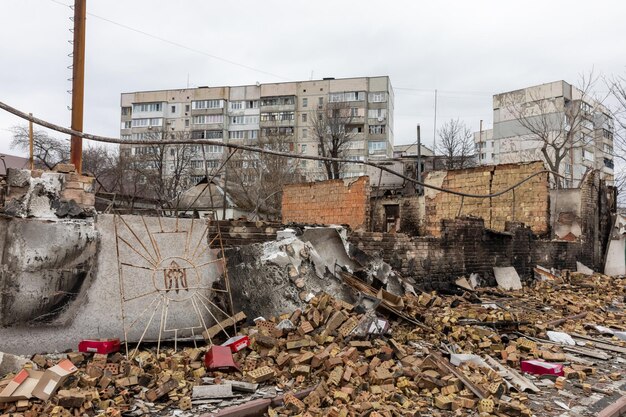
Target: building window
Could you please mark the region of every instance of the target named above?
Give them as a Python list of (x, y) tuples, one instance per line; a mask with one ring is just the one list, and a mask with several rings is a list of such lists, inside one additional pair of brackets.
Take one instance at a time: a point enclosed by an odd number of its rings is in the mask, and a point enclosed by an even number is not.
[(129, 107), (122, 107), (122, 108), (121, 112), (122, 116), (128, 116), (132, 114), (131, 109), (132, 111), (132, 107), (128, 106)]
[(194, 161), (190, 161), (190, 164), (191, 168), (197, 169), (198, 168), (202, 168), (203, 166), (203, 161), (199, 160), (192, 160)]
[(344, 92), (340, 93), (329, 93), (329, 102), (341, 102), (360, 101), (364, 100), (365, 96), (365, 92)]
[(292, 96), (285, 96), (283, 97), (270, 97), (262, 98), (261, 101), (261, 106), (267, 106), (288, 105), (294, 105), (295, 103), (295, 98)]
[[(173, 157), (175, 156), (175, 149), (171, 148), (173, 149), (170, 149), (170, 156)], [(173, 168), (174, 167), (170, 168), (173, 169)]]
[(368, 118), (375, 119), (385, 119), (387, 114), (386, 109), (371, 109), (369, 110), (368, 111)]
[(613, 147), (605, 143), (603, 148), (605, 153), (610, 154), (608, 155), (613, 155)]
[(301, 144), (301, 153), (306, 153), (307, 148), (307, 144)]
[(258, 100), (249, 100), (245, 102), (246, 104), (246, 109), (255, 109), (259, 107), (259, 103)]
[(221, 130), (195, 130), (191, 132), (191, 138), (194, 139), (222, 139), (223, 137), (223, 131)]
[(305, 108), (308, 106), (308, 98), (302, 98), (302, 107)]
[(370, 92), (369, 95), (369, 102), (385, 102), (387, 101), (387, 97), (386, 92)]
[(386, 150), (386, 146), (387, 142), (385, 141), (376, 141), (374, 142), (369, 142), (368, 146), (369, 154), (374, 153), (378, 151), (385, 150)]
[(308, 134), (308, 129), (302, 129), (302, 138), (307, 138)]
[(205, 148), (206, 153), (215, 153), (220, 154), (224, 151), (223, 150), (222, 146), (216, 145), (206, 145)]
[(264, 122), (271, 121), (287, 121), (294, 120), (295, 113), (293, 112), (274, 112), (270, 113), (262, 113), (260, 117), (260, 120)]
[(589, 161), (593, 161), (594, 159), (594, 153), (584, 149), (582, 150), (583, 158), (584, 159)]
[(244, 139), (244, 131), (230, 131), (229, 134), (229, 138), (232, 139)]
[(189, 127), (190, 123), (189, 119), (185, 119), (185, 127)]
[(386, 132), (385, 125), (370, 125), (369, 128), (369, 133), (372, 134), (383, 134)]
[(305, 123), (307, 122), (307, 115), (306, 113), (302, 113), (301, 118), (302, 118), (302, 122)]
[(258, 139), (258, 130), (249, 130), (248, 133), (248, 139)]
[(206, 167), (209, 168), (216, 168), (219, 166), (220, 162), (219, 160), (207, 160), (206, 163)]
[(232, 124), (238, 125), (249, 124), (257, 124), (259, 121), (259, 116), (251, 115), (253, 116), (234, 116), (230, 118), (231, 125)]
[(323, 97), (319, 97), (318, 100), (318, 109), (321, 109), (323, 107), (324, 101)]
[(201, 100), (199, 101), (192, 101), (192, 109), (195, 110), (206, 109), (223, 108), (223, 100)]
[(230, 109), (233, 110), (243, 109), (243, 102), (241, 101), (231, 101), (230, 104)]
[(187, 104), (185, 106), (185, 112), (189, 112), (190, 110), (190, 106), (191, 105)]
[(129, 140), (131, 139), (131, 135), (129, 134), (122, 134), (121, 137), (122, 140)]
[(162, 126), (163, 122), (163, 118), (144, 118), (140, 119), (133, 119), (132, 122), (132, 127), (143, 127)]
[(123, 122), (122, 123), (122, 129), (127, 129), (132, 127), (132, 122), (130, 121), (125, 121)]
[(155, 112), (162, 111), (162, 103), (155, 102), (157, 103), (145, 103), (133, 104), (133, 113), (140, 112)]
[(208, 124), (223, 123), (223, 115), (221, 114), (214, 114), (212, 115), (199, 115), (193, 116), (192, 120), (192, 124)]
[(171, 105), (171, 109), (170, 111), (171, 113), (175, 113), (176, 111), (176, 107), (175, 105)]

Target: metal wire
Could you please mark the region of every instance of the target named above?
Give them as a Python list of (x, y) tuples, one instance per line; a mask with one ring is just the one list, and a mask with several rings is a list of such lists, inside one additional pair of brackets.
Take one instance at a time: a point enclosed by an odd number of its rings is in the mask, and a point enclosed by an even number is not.
[(411, 178), (380, 164), (367, 161), (356, 161), (348, 159), (306, 155), (263, 149), (258, 147), (236, 144), (204, 139), (187, 139), (183, 140), (177, 139), (149, 140), (127, 140), (90, 134), (77, 131), (54, 124), (25, 113), (5, 103), (0, 102), (0, 108), (23, 119), (58, 132), (76, 136), (97, 142), (120, 144), (146, 145), (183, 144), (214, 145), (257, 153), (273, 155), (283, 157), (298, 159), (335, 162), (371, 166), (423, 187), (459, 196), (480, 199), (497, 197), (515, 189), (536, 176), (544, 174), (551, 174), (559, 177), (566, 178), (560, 174), (550, 170), (542, 170), (535, 173), (507, 188), (491, 194), (472, 194), (443, 188)]

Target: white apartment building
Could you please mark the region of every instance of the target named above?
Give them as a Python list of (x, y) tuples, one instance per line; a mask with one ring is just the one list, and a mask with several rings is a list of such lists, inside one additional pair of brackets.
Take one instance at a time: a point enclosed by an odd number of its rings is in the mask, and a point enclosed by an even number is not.
[(476, 132), (474, 138), (479, 164), (487, 165), (507, 163), (514, 163), (545, 159), (541, 151), (543, 141), (538, 139), (537, 129), (542, 127), (554, 137), (565, 137), (567, 131), (573, 130), (572, 141), (564, 147), (566, 155), (559, 167), (559, 173), (566, 178), (565, 185), (576, 188), (588, 169), (595, 169), (609, 182), (613, 182), (613, 118), (607, 108), (575, 87), (564, 81), (554, 82), (493, 95), (493, 129)]
[[(256, 145), (263, 136), (278, 132), (288, 138), (290, 151), (308, 155), (318, 155), (318, 145), (313, 130), (313, 119), (327, 103), (341, 103), (350, 113), (350, 142), (345, 156), (350, 159), (363, 160), (379, 157), (391, 157), (393, 150), (393, 123), (394, 95), (388, 76), (339, 79), (329, 78), (318, 80), (249, 85), (244, 86), (204, 87), (185, 89), (121, 93), (121, 139), (146, 139), (154, 136), (154, 132), (167, 133), (174, 137), (184, 132), (192, 138), (214, 139), (223, 142)], [(325, 179), (324, 167), (319, 161), (301, 161), (299, 166), (309, 180)], [(224, 148), (219, 146), (205, 146), (207, 168), (217, 168), (223, 156)], [(202, 177), (204, 171), (202, 150), (198, 145), (197, 158), (193, 164), (198, 177)], [(132, 145), (121, 145), (121, 151), (128, 155), (134, 155), (146, 152), (145, 147)], [(349, 166), (343, 176), (347, 177), (363, 175), (365, 171), (363, 166), (355, 164)]]

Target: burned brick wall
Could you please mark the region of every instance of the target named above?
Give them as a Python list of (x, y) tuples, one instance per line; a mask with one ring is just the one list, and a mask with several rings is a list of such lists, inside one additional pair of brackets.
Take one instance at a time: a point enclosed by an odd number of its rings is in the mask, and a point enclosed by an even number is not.
[(316, 224), (342, 224), (349, 225), (353, 230), (369, 228), (369, 211), (370, 193), (368, 177), (360, 177), (355, 179), (349, 179), (331, 180), (319, 182), (286, 185), (283, 189), (282, 210), (282, 220), (284, 224), (293, 223)]
[[(372, 215), (371, 226), (371, 231), (382, 232), (398, 231), (412, 235), (418, 235), (421, 223), (421, 213), (424, 209), (419, 206), (423, 203), (423, 199), (416, 195), (410, 196), (385, 196), (371, 199), (371, 211)], [(394, 226), (389, 220), (390, 213), (397, 211), (398, 217), (398, 221)]]
[[(424, 234), (432, 236), (440, 236), (442, 219), (455, 219), (459, 214), (482, 218), (488, 228), (498, 231), (505, 231), (507, 222), (516, 221), (526, 223), (536, 235), (545, 235), (549, 230), (549, 189), (547, 172), (538, 175), (516, 188), (514, 192), (509, 192), (494, 198), (464, 198), (460, 196), (429, 189), (425, 189), (425, 209)], [(438, 171), (428, 173), (425, 179), (426, 183), (448, 189), (465, 193), (487, 195), (506, 189), (518, 183), (524, 179), (545, 169), (541, 161), (522, 164), (508, 164), (493, 166), (481, 166), (462, 170)]]
[(413, 278), (417, 286), (427, 290), (447, 287), (459, 277), (473, 273), (479, 274), (485, 284), (494, 285), (493, 266), (513, 266), (524, 280), (533, 276), (533, 268), (538, 264), (546, 267), (567, 268), (575, 269), (577, 261), (588, 262), (590, 254), (586, 253), (584, 244), (577, 242), (557, 242), (537, 239), (530, 228), (520, 223), (510, 222), (505, 225), (505, 231), (499, 232), (485, 228), (484, 220), (479, 218), (463, 217), (451, 220), (443, 220), (439, 238), (410, 236), (402, 233), (354, 232), (350, 237), (350, 241), (363, 251), (380, 256), (400, 272), (403, 276)]

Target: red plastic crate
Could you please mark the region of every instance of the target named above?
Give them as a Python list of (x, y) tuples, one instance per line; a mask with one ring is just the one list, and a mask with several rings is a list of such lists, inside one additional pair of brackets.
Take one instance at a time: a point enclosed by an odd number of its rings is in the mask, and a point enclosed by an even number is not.
[(114, 339), (105, 339), (87, 340), (83, 340), (79, 343), (78, 352), (91, 353), (107, 354), (116, 352), (120, 350), (120, 340), (116, 338)]
[(232, 337), (222, 344), (221, 346), (228, 346), (233, 354), (235, 353), (249, 346), (250, 346), (250, 341), (248, 336), (244, 335), (239, 335), (241, 336), (236, 336)]

